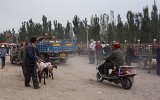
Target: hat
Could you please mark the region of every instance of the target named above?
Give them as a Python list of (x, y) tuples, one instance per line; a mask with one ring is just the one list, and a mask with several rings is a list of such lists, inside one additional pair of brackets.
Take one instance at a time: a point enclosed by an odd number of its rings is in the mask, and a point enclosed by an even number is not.
[(1, 47), (5, 47), (3, 44)]

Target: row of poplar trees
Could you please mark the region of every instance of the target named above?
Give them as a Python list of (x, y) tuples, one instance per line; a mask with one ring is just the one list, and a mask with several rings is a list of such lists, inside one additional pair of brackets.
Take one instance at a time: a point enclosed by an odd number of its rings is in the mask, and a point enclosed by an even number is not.
[(86, 17), (83, 21), (76, 15), (71, 22), (68, 21), (66, 25), (63, 26), (63, 25), (56, 20), (52, 21), (51, 20), (47, 20), (47, 17), (43, 15), (42, 18), (42, 23), (36, 23), (31, 19), (28, 21), (24, 21), (21, 26), (19, 30), (19, 34), (18, 39), (19, 42), (24, 41), (28, 41), (28, 39), (32, 36), (36, 36), (36, 37), (44, 35), (52, 35), (60, 39), (70, 39), (74, 37), (74, 34), (77, 39), (78, 42), (82, 42), (86, 44), (87, 40), (93, 39), (97, 41), (105, 41), (106, 43), (110, 43), (114, 41), (118, 41), (122, 43), (124, 43), (125, 40), (130, 43), (137, 43), (138, 39), (142, 43), (152, 43), (154, 38), (155, 40), (156, 38), (156, 42), (160, 42), (160, 13), (158, 13), (158, 11), (156, 3), (154, 2), (153, 6), (152, 4), (152, 9), (150, 14), (149, 11), (148, 6), (147, 6), (143, 8), (143, 12), (139, 12), (135, 13), (131, 11), (128, 11), (126, 16), (127, 20), (126, 22), (123, 22), (120, 15), (119, 14), (115, 20), (114, 15), (114, 11), (110, 11), (110, 14), (103, 14), (99, 16), (95, 15), (92, 16), (89, 22)]

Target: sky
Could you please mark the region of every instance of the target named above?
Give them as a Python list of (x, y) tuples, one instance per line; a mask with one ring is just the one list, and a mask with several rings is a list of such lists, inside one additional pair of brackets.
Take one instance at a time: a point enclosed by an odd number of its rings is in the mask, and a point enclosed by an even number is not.
[[(8, 30), (12, 30), (13, 27), (17, 33), (19, 29), (22, 24), (20, 24), (24, 21), (27, 21), (32, 18), (33, 22), (38, 23), (36, 22), (42, 23), (42, 17), (44, 14), (47, 18), (47, 19), (52, 21), (56, 20), (61, 23), (62, 23), (64, 27), (69, 20), (71, 23), (75, 15), (78, 15), (81, 20), (84, 20), (86, 17), (88, 20), (92, 17), (91, 16), (96, 14), (99, 16), (102, 14), (107, 13), (105, 14), (110, 14), (111, 9), (112, 10), (114, 11), (115, 20), (116, 19), (118, 14), (120, 14), (123, 22), (126, 21), (126, 17), (127, 11), (131, 10), (131, 11), (135, 13), (138, 12), (142, 12), (144, 7), (148, 6), (150, 12), (152, 9), (152, 5), (154, 4), (154, 0), (0, 0), (0, 32), (2, 32)], [(156, 0), (156, 2), (158, 9), (158, 13), (160, 13), (160, 0)]]

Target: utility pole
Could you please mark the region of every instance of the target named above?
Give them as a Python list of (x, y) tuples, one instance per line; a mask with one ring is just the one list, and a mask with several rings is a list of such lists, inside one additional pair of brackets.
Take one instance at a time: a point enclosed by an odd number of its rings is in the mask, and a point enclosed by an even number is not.
[(89, 27), (87, 25), (86, 29), (87, 27), (87, 40), (86, 38), (87, 42), (87, 50), (88, 48), (88, 43), (89, 45), (88, 40), (88, 31)]

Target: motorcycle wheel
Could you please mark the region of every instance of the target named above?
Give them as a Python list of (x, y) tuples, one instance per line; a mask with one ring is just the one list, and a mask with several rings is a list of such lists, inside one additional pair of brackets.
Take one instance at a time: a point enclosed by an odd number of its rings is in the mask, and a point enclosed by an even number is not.
[(96, 77), (98, 82), (103, 82), (104, 78), (102, 78), (99, 72), (97, 72)]
[(130, 78), (123, 78), (121, 83), (123, 88), (127, 90), (131, 89), (132, 86), (132, 82)]

